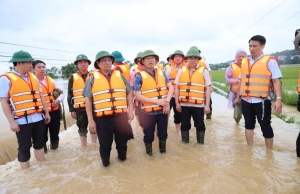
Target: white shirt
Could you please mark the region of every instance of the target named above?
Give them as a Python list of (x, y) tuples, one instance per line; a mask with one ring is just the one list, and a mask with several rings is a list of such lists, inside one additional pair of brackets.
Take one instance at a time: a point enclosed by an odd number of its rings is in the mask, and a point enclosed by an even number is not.
[[(268, 62), (268, 68), (271, 73), (271, 82), (274, 79), (278, 79), (282, 78), (282, 75), (278, 64), (274, 59), (270, 59)], [(249, 97), (247, 101), (247, 97), (242, 97), (242, 99), (250, 103), (258, 103), (262, 102), (262, 100), (261, 98), (253, 97)], [(252, 56), (251, 58), (250, 56), (250, 64), (251, 66), (262, 57), (264, 56), (263, 52), (255, 61)], [(268, 98), (269, 99), (271, 99), (269, 95)]]

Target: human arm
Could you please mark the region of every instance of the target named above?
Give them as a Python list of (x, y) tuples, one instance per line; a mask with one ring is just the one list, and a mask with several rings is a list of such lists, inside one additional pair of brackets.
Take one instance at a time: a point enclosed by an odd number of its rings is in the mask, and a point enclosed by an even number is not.
[(206, 114), (210, 112), (210, 106), (209, 108), (210, 103), (211, 93), (212, 92), (211, 89), (212, 82), (208, 70), (204, 70), (203, 74), (205, 82), (205, 102), (204, 113)]
[(229, 84), (237, 84), (239, 83), (239, 79), (235, 78), (233, 78), (233, 70), (231, 66), (227, 67), (225, 75), (226, 82)]
[(174, 95), (175, 99), (176, 109), (178, 112), (181, 112), (181, 106), (179, 102), (179, 87), (178, 83), (179, 85), (179, 80), (181, 73), (181, 69), (177, 74), (177, 75), (174, 82), (175, 85), (174, 86), (175, 90)]
[(62, 102), (63, 102), (65, 95), (65, 93), (62, 87), (55, 81), (54, 82), (55, 89), (60, 91), (61, 92), (59, 96), (56, 98), (52, 104), (52, 107), (58, 107), (61, 101)]
[(14, 132), (19, 132), (20, 130), (19, 126), (14, 119), (12, 115), (12, 113), (9, 103), (9, 99), (7, 98), (2, 98), (1, 96), (1, 103), (2, 109), (10, 125), (10, 129)]

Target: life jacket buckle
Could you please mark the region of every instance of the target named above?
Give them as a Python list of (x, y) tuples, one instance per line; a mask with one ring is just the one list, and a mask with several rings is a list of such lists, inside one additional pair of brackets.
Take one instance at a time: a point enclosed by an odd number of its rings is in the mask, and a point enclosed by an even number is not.
[(159, 97), (158, 95), (158, 99), (162, 99), (162, 98), (161, 94)]
[(191, 82), (187, 82), (187, 85), (190, 86), (191, 86)]
[(51, 96), (51, 93), (48, 93), (48, 96)]
[(186, 92), (190, 92), (190, 89), (186, 89)]
[(35, 106), (35, 110), (38, 110), (39, 108), (39, 106)]
[(250, 90), (245, 90), (245, 93), (248, 93), (246, 94), (250, 93)]
[(34, 90), (32, 91), (31, 92), (32, 95), (36, 93), (35, 92)]
[(109, 89), (109, 93), (113, 93), (114, 91), (114, 89)]
[(158, 86), (157, 91), (161, 91), (161, 87), (159, 87)]
[(35, 98), (33, 98), (33, 102), (37, 102), (37, 99)]
[(111, 102), (116, 101), (115, 97), (113, 97), (111, 98), (110, 99)]
[(112, 106), (111, 109), (111, 110), (115, 111), (116, 110), (116, 106)]
[(188, 100), (189, 98), (189, 96), (184, 97)]
[(246, 86), (250, 86), (250, 82), (246, 82), (245, 84)]
[(250, 74), (248, 74), (247, 73), (246, 78), (250, 78)]
[(50, 103), (54, 102), (52, 101), (54, 100), (50, 99)]

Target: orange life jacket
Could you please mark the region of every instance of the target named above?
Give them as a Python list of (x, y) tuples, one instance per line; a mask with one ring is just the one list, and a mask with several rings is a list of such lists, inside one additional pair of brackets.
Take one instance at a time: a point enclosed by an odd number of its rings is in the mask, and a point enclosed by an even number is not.
[(300, 95), (300, 72), (299, 70), (298, 79), (298, 85), (297, 90)]
[[(166, 98), (167, 96), (167, 87), (165, 79), (165, 77), (162, 70), (158, 68), (154, 68), (155, 74), (155, 79), (147, 72), (145, 71), (141, 71), (140, 74), (142, 79), (141, 94), (146, 97), (154, 99), (159, 99)], [(163, 110), (163, 107), (154, 103), (145, 102), (141, 102), (141, 108), (146, 112), (155, 112)]]
[(31, 73), (28, 73), (28, 82), (26, 82), (23, 78), (16, 74), (12, 72), (2, 75), (7, 77), (10, 81), (11, 82), (11, 86), (9, 92), (9, 99), (12, 112), (15, 116), (20, 117), (32, 114), (39, 112), (39, 113), (43, 111), (43, 107), (39, 91), (39, 83), (35, 75)]
[(194, 71), (192, 75), (190, 75), (190, 70), (187, 66), (183, 66), (185, 67), (182, 67), (180, 76), (179, 81), (179, 100), (182, 102), (189, 102), (195, 104), (202, 104), (204, 103), (205, 95), (205, 84), (204, 75), (203, 73), (205, 68), (203, 67), (199, 67)]
[(134, 69), (135, 72), (138, 73), (144, 69), (145, 68), (141, 65), (142, 66), (136, 65)]
[(258, 60), (251, 66), (248, 58), (244, 58), (242, 62), (241, 69), (241, 85), (240, 92), (241, 96), (245, 97), (249, 97), (266, 98), (269, 96), (271, 90), (273, 90), (272, 87), (272, 81), (271, 77), (272, 75), (268, 68), (268, 61), (271, 59), (277, 60), (274, 57), (270, 56), (263, 56)]
[(85, 82), (89, 79), (89, 76), (93, 73), (89, 73), (89, 71), (86, 77), (86, 80), (84, 80), (82, 76), (78, 73), (75, 73), (71, 76), (73, 76), (73, 88), (72, 86), (73, 92), (73, 104), (75, 109), (85, 108), (85, 98), (82, 94), (83, 90), (85, 86)]
[(165, 66), (165, 70), (167, 71), (171, 66), (172, 65), (168, 64)]
[(206, 68), (205, 60), (202, 58), (203, 59), (199, 60), (198, 65), (201, 67)]
[(47, 84), (45, 86), (40, 80), (40, 82), (42, 86), (42, 94), (45, 100), (46, 106), (48, 110), (48, 112), (51, 112), (59, 109), (59, 107), (58, 107), (53, 108), (52, 105), (53, 101), (54, 103), (54, 93), (53, 93), (55, 89), (55, 87), (53, 79), (48, 76), (45, 77), (46, 81)]
[[(231, 67), (233, 71), (233, 73), (232, 77), (238, 79), (239, 79), (239, 78), (241, 71), (241, 67), (234, 63), (233, 64), (232, 62)], [(236, 84), (231, 84), (231, 88), (232, 92), (236, 94), (238, 92), (238, 88), (239, 84), (238, 83)]]
[(119, 70), (115, 68), (119, 67), (121, 69), (121, 73), (123, 74), (127, 81), (130, 81), (130, 68), (128, 64), (124, 64), (120, 65), (116, 65), (114, 68), (114, 69)]
[(112, 74), (109, 81), (106, 76), (99, 72), (94, 72), (94, 80), (92, 88), (94, 113), (97, 117), (110, 116), (114, 114), (119, 114), (125, 112), (127, 112), (127, 109), (126, 86), (122, 79), (120, 71), (114, 70), (110, 73)]
[(164, 69), (162, 68), (164, 68), (162, 63), (157, 64), (158, 67), (162, 70)]

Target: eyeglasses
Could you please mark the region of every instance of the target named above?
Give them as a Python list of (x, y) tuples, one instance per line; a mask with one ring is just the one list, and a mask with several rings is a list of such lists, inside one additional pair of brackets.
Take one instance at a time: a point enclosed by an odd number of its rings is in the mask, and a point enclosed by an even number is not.
[(114, 60), (110, 59), (101, 59), (100, 62), (112, 62)]
[(143, 59), (147, 60), (154, 60), (155, 58), (155, 56), (148, 56)]
[(189, 57), (186, 59), (193, 60), (199, 60), (199, 58), (197, 57)]

